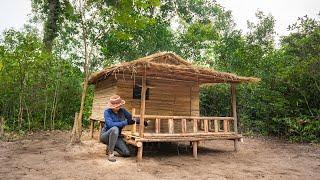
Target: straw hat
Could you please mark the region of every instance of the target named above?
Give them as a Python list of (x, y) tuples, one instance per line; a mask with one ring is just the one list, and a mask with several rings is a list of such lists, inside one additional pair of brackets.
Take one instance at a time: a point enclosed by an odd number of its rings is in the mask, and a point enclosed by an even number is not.
[(110, 97), (107, 105), (108, 108), (116, 108), (121, 106), (125, 104), (125, 101), (121, 99), (122, 98), (118, 95), (114, 95)]

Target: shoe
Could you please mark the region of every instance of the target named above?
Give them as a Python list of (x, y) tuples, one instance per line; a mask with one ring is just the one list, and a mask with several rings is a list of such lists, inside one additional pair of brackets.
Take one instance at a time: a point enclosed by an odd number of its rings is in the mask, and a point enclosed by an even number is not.
[(113, 152), (111, 153), (112, 152), (107, 152), (108, 158), (108, 160), (112, 162), (116, 162), (116, 159)]

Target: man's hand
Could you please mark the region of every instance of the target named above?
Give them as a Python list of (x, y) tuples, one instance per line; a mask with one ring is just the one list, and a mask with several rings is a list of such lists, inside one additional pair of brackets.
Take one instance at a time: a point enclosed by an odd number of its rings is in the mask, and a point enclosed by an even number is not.
[(135, 121), (131, 119), (130, 119), (128, 120), (127, 121), (128, 125), (131, 125), (135, 123)]

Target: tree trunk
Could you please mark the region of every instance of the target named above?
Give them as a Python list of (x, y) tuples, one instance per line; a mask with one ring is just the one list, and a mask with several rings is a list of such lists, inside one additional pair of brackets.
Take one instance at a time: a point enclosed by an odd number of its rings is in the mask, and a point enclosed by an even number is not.
[(77, 144), (81, 143), (81, 136), (82, 132), (81, 132), (82, 130), (81, 125), (82, 127), (81, 122), (80, 120), (79, 122), (79, 114), (77, 111), (75, 114), (74, 123), (71, 136), (71, 144)]
[(4, 118), (2, 117), (0, 117), (0, 138), (4, 136)]

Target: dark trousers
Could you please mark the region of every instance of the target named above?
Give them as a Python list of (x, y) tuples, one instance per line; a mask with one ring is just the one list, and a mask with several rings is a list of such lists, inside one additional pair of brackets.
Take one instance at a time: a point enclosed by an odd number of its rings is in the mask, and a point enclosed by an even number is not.
[(118, 127), (113, 127), (108, 130), (104, 132), (102, 132), (101, 137), (101, 141), (108, 146), (108, 148), (107, 146), (109, 152), (113, 153), (114, 150), (118, 152), (121, 156), (130, 156), (130, 152), (124, 140), (120, 136), (120, 132)]

